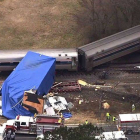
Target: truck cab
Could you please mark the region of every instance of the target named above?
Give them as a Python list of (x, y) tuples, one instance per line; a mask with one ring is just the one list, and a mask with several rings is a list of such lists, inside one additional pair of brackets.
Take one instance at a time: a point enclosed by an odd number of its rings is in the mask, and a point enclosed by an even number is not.
[(15, 120), (14, 125), (16, 128), (16, 133), (28, 133), (29, 131), (30, 125), (34, 123), (35, 121), (33, 117), (27, 116), (17, 116)]
[(36, 115), (36, 117), (24, 116), (17, 116), (16, 119), (12, 120), (8, 120), (6, 124), (5, 130), (6, 136), (10, 136), (11, 138), (11, 135), (16, 134), (34, 134), (38, 136), (42, 135), (42, 134), (46, 133), (50, 134), (53, 130), (60, 127), (61, 126), (63, 126), (63, 122), (61, 116), (59, 115), (45, 115), (41, 114), (43, 115)]

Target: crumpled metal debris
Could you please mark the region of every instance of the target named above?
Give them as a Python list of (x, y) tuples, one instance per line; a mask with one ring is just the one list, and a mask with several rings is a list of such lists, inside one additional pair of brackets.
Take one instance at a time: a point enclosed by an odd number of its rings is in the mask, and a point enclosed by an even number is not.
[(105, 103), (102, 103), (103, 108), (105, 109), (109, 109), (110, 107), (110, 106), (107, 102), (103, 102)]

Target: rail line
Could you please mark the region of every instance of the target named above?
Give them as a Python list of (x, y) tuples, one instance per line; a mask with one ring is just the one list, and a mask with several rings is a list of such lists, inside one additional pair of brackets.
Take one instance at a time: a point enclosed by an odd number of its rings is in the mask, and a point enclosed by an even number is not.
[(58, 92), (59, 93), (66, 92), (70, 92), (81, 91), (81, 87), (78, 83), (77, 81), (70, 81), (68, 82), (63, 82), (57, 83), (59, 82), (54, 83), (54, 84), (50, 90), (50, 92), (57, 93)]
[[(138, 66), (140, 63), (135, 63), (137, 64), (129, 64), (121, 65), (119, 64), (111, 65), (108, 67), (104, 67), (96, 68), (96, 69), (92, 71), (87, 73), (83, 72), (76, 72), (62, 71), (58, 71), (56, 74), (56, 81), (58, 82), (53, 85), (54, 87), (49, 91), (52, 92), (56, 93), (71, 92), (80, 92), (81, 90), (81, 88), (80, 86), (76, 81), (80, 79), (84, 79), (86, 82), (94, 84), (100, 84), (98, 83), (104, 84), (104, 81), (106, 77), (104, 77), (104, 71), (106, 71), (108, 76), (107, 79), (113, 77), (118, 77), (121, 75), (125, 74), (125, 72), (133, 72), (133, 74), (140, 72), (140, 70), (138, 69), (132, 69), (132, 67)], [(97, 95), (98, 96), (102, 96), (102, 93), (104, 92), (107, 96), (102, 97), (105, 99), (109, 99), (121, 101), (126, 101), (124, 100), (131, 102), (135, 100), (137, 101), (140, 99), (137, 95), (125, 95), (131, 93), (129, 92), (126, 93), (118, 91), (119, 93), (118, 95), (117, 91), (114, 91), (113, 89), (102, 90), (104, 91), (102, 92)], [(10, 73), (0, 73), (0, 86), (6, 78), (9, 74)], [(128, 84), (121, 83), (119, 86), (128, 86), (129, 82)], [(132, 84), (130, 81), (130, 85), (135, 84), (132, 80)], [(86, 91), (90, 90), (90, 88), (87, 88)], [(125, 96), (125, 100), (121, 98)], [(122, 76), (121, 79), (118, 79), (119, 80), (123, 80)], [(129, 97), (131, 96), (131, 100), (129, 100)], [(84, 89), (87, 87), (83, 87), (82, 89)], [(137, 81), (136, 81), (137, 83), (139, 82)], [(93, 90), (92, 87), (91, 90)], [(124, 87), (126, 88), (128, 87)], [(59, 84), (60, 83), (62, 84)], [(56, 85), (58, 86), (55, 86)]]

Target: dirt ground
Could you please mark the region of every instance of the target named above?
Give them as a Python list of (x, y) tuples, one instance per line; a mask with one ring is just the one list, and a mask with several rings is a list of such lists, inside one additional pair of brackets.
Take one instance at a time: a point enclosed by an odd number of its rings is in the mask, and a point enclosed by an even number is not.
[[(80, 79), (90, 84), (101, 83), (105, 83), (105, 85), (109, 85), (113, 87), (111, 88), (103, 88), (96, 90), (94, 89), (96, 88), (88, 87), (81, 87), (81, 91), (77, 92), (73, 92), (61, 93), (57, 94), (66, 98), (67, 102), (72, 102), (74, 105), (73, 109), (71, 109), (72, 117), (71, 119), (67, 120), (66, 121), (67, 124), (71, 123), (76, 124), (81, 124), (85, 122), (85, 120), (87, 120), (92, 123), (101, 123), (105, 122), (106, 118), (105, 117), (106, 112), (108, 112), (113, 116), (118, 116), (118, 114), (125, 113), (132, 113), (132, 112), (131, 108), (133, 103), (135, 104), (136, 108), (135, 112), (138, 113), (140, 112), (140, 74), (139, 72), (135, 73), (122, 71), (108, 71), (107, 77), (103, 78), (101, 76), (101, 71), (99, 72), (95, 72), (88, 74), (81, 74), (73, 73), (65, 75), (56, 75), (56, 81), (75, 81)], [(107, 102), (110, 106), (110, 108), (108, 109), (103, 109), (102, 104), (103, 102)], [(0, 118), (0, 123), (6, 122), (6, 118)], [(79, 104), (79, 100), (82, 100), (81, 104)]]
[[(131, 113), (132, 113), (132, 104), (135, 104), (136, 108), (135, 113), (139, 113), (140, 111), (140, 73), (138, 72), (135, 73), (122, 71), (108, 71), (108, 73), (107, 77), (103, 78), (101, 78), (101, 72), (92, 74), (82, 75), (77, 76), (72, 75), (71, 78), (67, 79), (67, 75), (64, 79), (67, 81), (68, 80), (76, 80), (81, 79), (84, 81), (88, 82), (89, 84), (93, 84), (97, 83), (97, 81), (101, 83), (105, 82), (105, 85), (109, 85), (113, 87), (111, 88), (104, 88), (96, 90), (95, 89), (95, 88), (86, 87), (82, 87), (82, 88), (81, 92), (77, 92), (61, 93), (60, 95), (65, 96), (68, 102), (72, 102), (74, 104), (74, 108), (71, 111), (73, 115), (71, 119), (66, 121), (66, 123), (84, 123), (86, 119), (90, 122), (94, 123), (101, 122), (105, 122), (106, 118), (105, 116), (106, 112), (108, 112), (113, 116), (118, 116), (118, 114)], [(106, 102), (110, 105), (110, 109), (105, 109), (102, 107), (102, 103), (103, 103)], [(64, 77), (57, 77), (56, 80), (60, 81), (60, 79)], [(79, 100), (83, 100), (84, 101), (80, 104), (79, 105)]]

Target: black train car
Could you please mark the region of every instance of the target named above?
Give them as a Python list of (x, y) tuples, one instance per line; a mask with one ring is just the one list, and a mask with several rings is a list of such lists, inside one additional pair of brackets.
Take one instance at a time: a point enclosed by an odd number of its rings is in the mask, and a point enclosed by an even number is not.
[(83, 46), (78, 48), (80, 68), (85, 70), (88, 71), (92, 70), (92, 68), (110, 61), (123, 56), (134, 52), (140, 50), (140, 25), (123, 31), (110, 36), (94, 42)]

